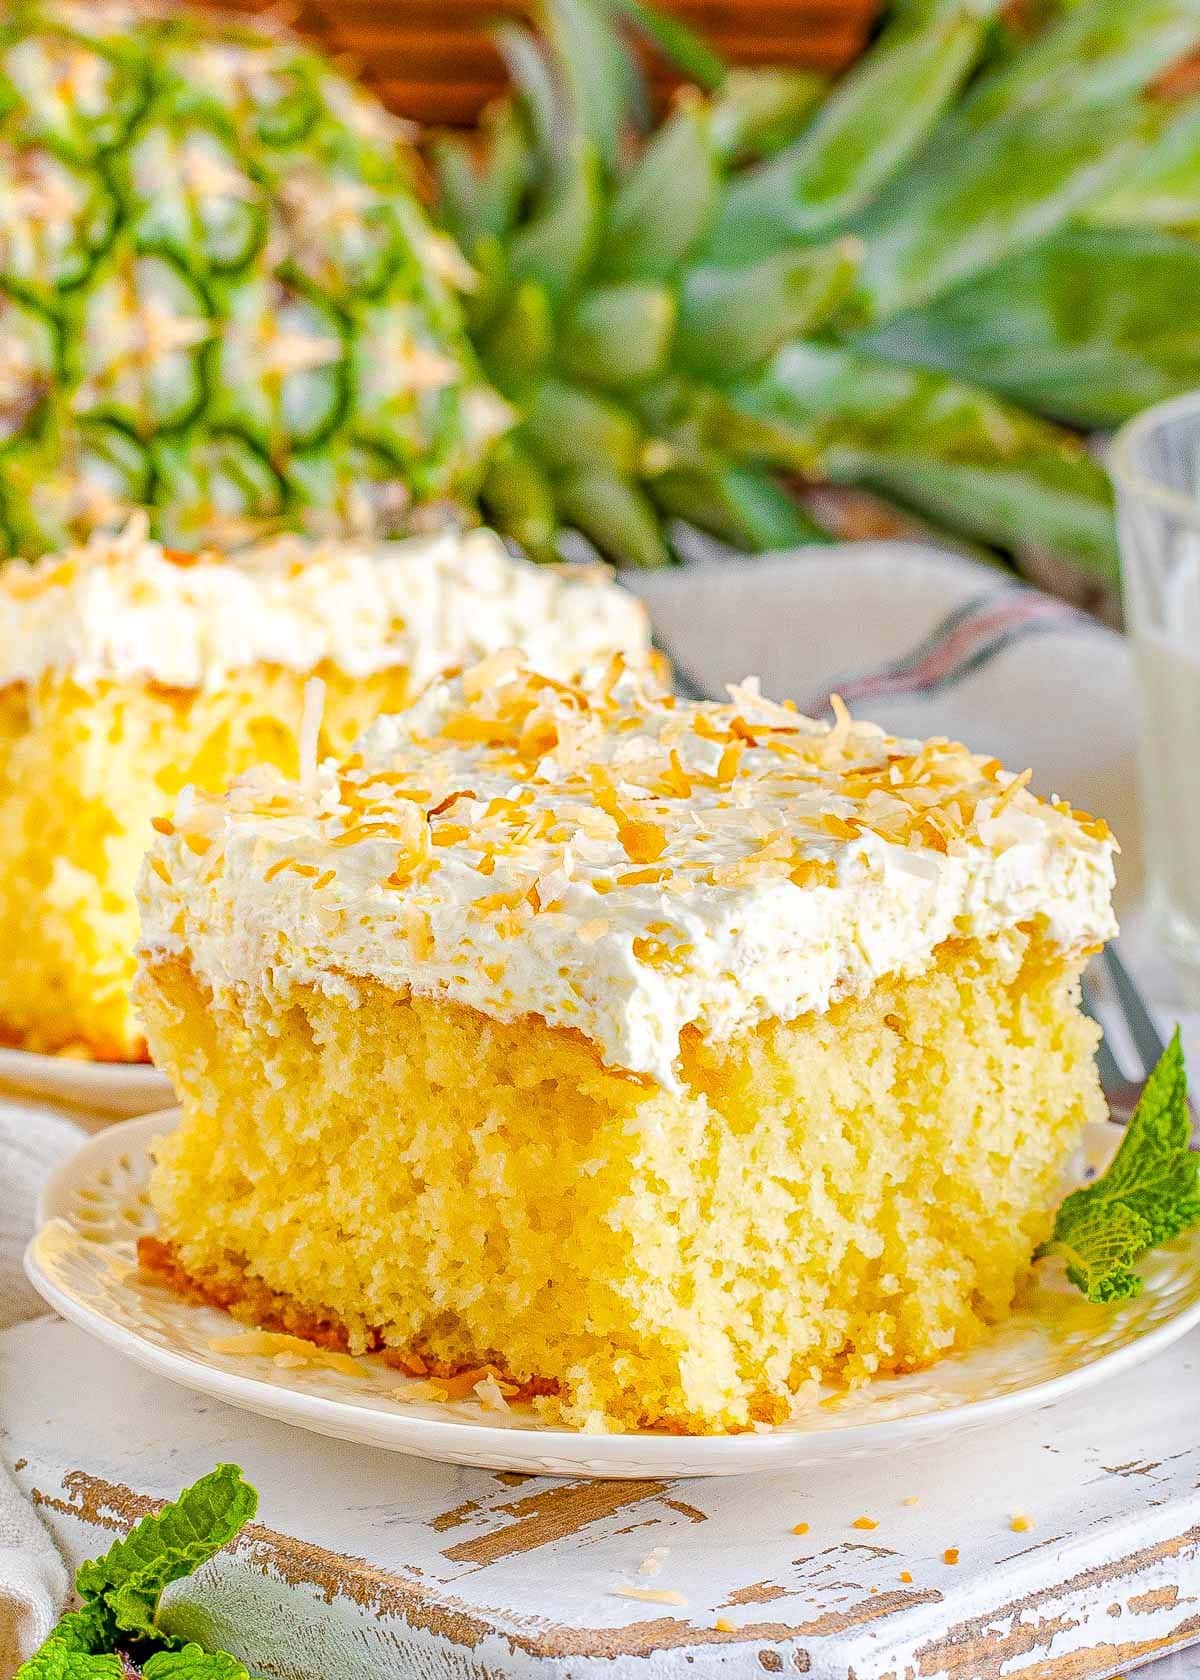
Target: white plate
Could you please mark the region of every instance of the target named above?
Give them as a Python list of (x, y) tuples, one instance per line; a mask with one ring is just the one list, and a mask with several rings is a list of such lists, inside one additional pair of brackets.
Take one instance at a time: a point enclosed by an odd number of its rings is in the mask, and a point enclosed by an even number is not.
[(152, 1065), (141, 1063), (109, 1063), (38, 1054), (9, 1048), (0, 1048), (0, 1087), (45, 1097), (55, 1101), (76, 1105), (114, 1116), (140, 1116), (163, 1108), (175, 1099), (169, 1079)]
[[(885, 1451), (1052, 1402), (1153, 1355), (1200, 1320), (1200, 1227), (1146, 1259), (1146, 1291), (1136, 1300), (1115, 1308), (1090, 1306), (1050, 1267), (1042, 1267), (1026, 1304), (980, 1346), (924, 1372), (878, 1380), (847, 1395), (829, 1396), (779, 1428), (723, 1437), (682, 1437), (651, 1433), (592, 1435), (546, 1426), (527, 1408), (487, 1412), (479, 1402), (445, 1403), (406, 1397), (417, 1385), (373, 1356), (360, 1359), (358, 1376), (319, 1367), (281, 1368), (269, 1356), (214, 1352), (210, 1343), (241, 1330), (224, 1312), (183, 1300), (137, 1271), (135, 1239), (154, 1225), (146, 1190), (151, 1138), (173, 1127), (179, 1110), (115, 1125), (94, 1136), (49, 1181), (38, 1213), (42, 1227), (28, 1248), (25, 1267), (34, 1286), (64, 1317), (163, 1377), (237, 1406), (324, 1434), (443, 1461), (528, 1473), (657, 1478), (786, 1469)], [(1093, 1162), (1111, 1153), (1118, 1131), (1106, 1125), (1091, 1142)]]

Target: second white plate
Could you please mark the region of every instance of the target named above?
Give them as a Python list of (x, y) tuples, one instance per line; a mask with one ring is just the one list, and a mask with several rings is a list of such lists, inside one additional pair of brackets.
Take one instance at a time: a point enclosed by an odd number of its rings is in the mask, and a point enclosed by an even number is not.
[[(150, 1141), (176, 1123), (177, 1110), (111, 1126), (90, 1139), (47, 1185), (40, 1211), (42, 1228), (27, 1249), (26, 1268), (35, 1289), (65, 1317), (154, 1373), (226, 1402), (315, 1432), (438, 1460), (527, 1473), (633, 1478), (717, 1475), (808, 1466), (902, 1447), (1058, 1400), (1146, 1359), (1200, 1321), (1200, 1227), (1146, 1258), (1144, 1294), (1117, 1307), (1090, 1306), (1050, 1267), (1041, 1267), (1023, 1305), (983, 1343), (920, 1373), (877, 1380), (848, 1394), (832, 1393), (778, 1427), (733, 1436), (684, 1437), (647, 1432), (589, 1436), (546, 1424), (528, 1407), (496, 1412), (476, 1400), (449, 1403), (423, 1398), (421, 1386), (370, 1356), (339, 1370), (281, 1355), (231, 1352), (228, 1342), (244, 1330), (225, 1313), (184, 1300), (138, 1270), (136, 1237), (154, 1227), (147, 1192)], [(1091, 1141), (1093, 1162), (1110, 1154), (1120, 1132), (1104, 1126)]]
[(38, 1054), (0, 1046), (0, 1087), (119, 1117), (139, 1116), (160, 1109), (174, 1101), (174, 1093), (168, 1078), (152, 1065), (141, 1063), (109, 1063)]

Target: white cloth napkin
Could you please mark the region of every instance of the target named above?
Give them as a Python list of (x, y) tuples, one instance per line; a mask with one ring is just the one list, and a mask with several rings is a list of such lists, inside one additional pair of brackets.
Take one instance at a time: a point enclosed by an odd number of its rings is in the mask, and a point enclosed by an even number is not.
[[(0, 1099), (0, 1329), (46, 1310), (24, 1278), (22, 1254), (33, 1228), (37, 1196), (48, 1174), (78, 1147), (84, 1134), (70, 1119), (45, 1106), (20, 1100)], [(67, 1571), (43, 1525), (4, 1467), (0, 1464), (0, 1675), (7, 1676), (45, 1639), (63, 1607), (70, 1585)]]
[[(959, 737), (1016, 768), (1034, 767), (1036, 788), (1107, 816), (1123, 841), (1122, 898), (1129, 905), (1139, 889), (1130, 657), (1122, 637), (1074, 610), (993, 571), (941, 551), (899, 543), (863, 543), (749, 560), (711, 560), (677, 571), (629, 578), (650, 609), (662, 645), (690, 684), (717, 696), (725, 683), (757, 672), (767, 693), (819, 713), (835, 688), (857, 713), (902, 734)], [(32, 1105), (0, 1105), (0, 1326), (40, 1310), (20, 1271), (20, 1254), (31, 1228), (37, 1185), (80, 1136), (66, 1118)], [(66, 1574), (35, 1517), (0, 1470), (0, 1676), (38, 1644), (66, 1594)]]

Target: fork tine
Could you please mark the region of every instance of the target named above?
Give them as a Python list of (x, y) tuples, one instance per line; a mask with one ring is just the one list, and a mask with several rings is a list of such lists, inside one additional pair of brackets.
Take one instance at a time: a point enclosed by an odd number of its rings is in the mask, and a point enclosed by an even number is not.
[(1115, 990), (1135, 1048), (1143, 1064), (1144, 1072), (1148, 1076), (1164, 1052), (1165, 1045), (1132, 978), (1113, 946), (1105, 946), (1102, 956)]
[(656, 650), (667, 658), (671, 665), (674, 690), (680, 698), (691, 701), (706, 701), (712, 697), (687, 669), (681, 665), (659, 635), (655, 634), (654, 643)]
[(1103, 1032), (1103, 1023), (1097, 1008), (1094, 990), (1085, 974), (1081, 983), (1081, 999), (1084, 1012), (1100, 1026), (1102, 1035), (1096, 1050), (1096, 1063), (1102, 1089), (1107, 1093), (1116, 1092), (1127, 1083)]

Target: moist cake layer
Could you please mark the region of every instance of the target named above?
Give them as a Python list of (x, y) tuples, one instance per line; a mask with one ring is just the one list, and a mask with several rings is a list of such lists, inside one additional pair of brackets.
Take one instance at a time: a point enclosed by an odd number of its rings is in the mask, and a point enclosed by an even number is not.
[(1076, 967), (1042, 939), (1017, 932), (941, 945), (917, 978), (885, 977), (869, 994), (787, 1023), (763, 1022), (721, 1045), (685, 1031), (676, 1092), (608, 1070), (582, 1036), (531, 1018), (502, 1023), (461, 1005), (361, 981), (353, 997), (299, 984), (281, 1002), (263, 990), (215, 997), (184, 958), (157, 960), (141, 972), (138, 995), (156, 1057), (179, 1088), (186, 1119), (158, 1145), (152, 1192), (162, 1240), (188, 1280), (250, 1320), (418, 1354), (437, 1370), (493, 1365), (519, 1382), (555, 1390), (538, 1403), (547, 1414), (588, 1430), (655, 1426), (709, 1433), (782, 1420), (822, 1376), (857, 1382), (877, 1372), (919, 1367), (971, 1342), (1007, 1310), (1060, 1193), (1062, 1167), (1086, 1120), (1104, 1112), (1091, 1061), (1097, 1030), (1077, 1009)]
[(138, 515), (120, 536), (97, 536), (84, 548), (29, 564), (11, 561), (0, 579), (0, 687), (60, 672), (85, 686), (104, 680), (148, 679), (177, 688), (212, 687), (236, 671), (261, 664), (306, 673), (325, 663), (354, 678), (402, 666), (416, 688), (451, 663), (471, 661), (500, 646), (520, 645), (531, 661), (554, 676), (573, 677), (591, 660), (619, 650), (637, 659), (649, 646), (644, 608), (600, 567), (539, 567), (510, 556), (493, 532), (452, 532), (378, 545), (280, 538), (229, 556), (175, 552), (147, 539), (145, 517)]
[(148, 960), (183, 955), (212, 994), (287, 996), (299, 984), (351, 999), (360, 980), (468, 1006), (501, 1021), (530, 1016), (580, 1032), (606, 1064), (680, 1090), (680, 1037), (688, 1028), (721, 1042), (768, 1020), (787, 1021), (868, 991), (884, 975), (918, 976), (947, 939), (984, 939), (1035, 924), (1045, 945), (1071, 959), (1112, 935), (1113, 841), (1104, 825), (1028, 791), (1026, 780), (950, 741), (901, 741), (838, 710), (831, 727), (763, 698), (751, 682), (730, 690), (729, 704), (684, 704), (647, 688), (645, 676), (617, 667), (590, 693), (518, 668), (516, 657), (498, 653), (455, 679), (435, 682), (407, 714), (380, 719), (347, 762), (320, 767), (300, 786), (257, 775), (221, 799), (187, 798), (143, 875), (143, 948)]

